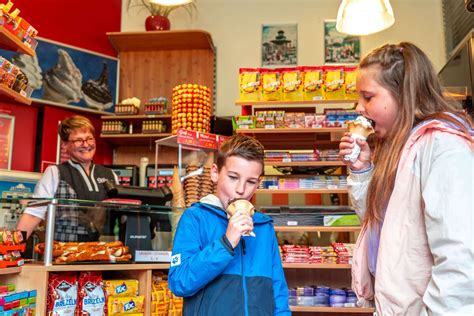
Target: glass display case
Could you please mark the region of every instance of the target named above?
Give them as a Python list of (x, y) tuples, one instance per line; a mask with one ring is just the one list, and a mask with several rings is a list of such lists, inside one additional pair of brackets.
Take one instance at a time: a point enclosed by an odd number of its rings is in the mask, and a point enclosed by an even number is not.
[(37, 216), (44, 213), (45, 220), (32, 234), (29, 247), (25, 254), (28, 259), (42, 260), (45, 266), (75, 264), (131, 263), (140, 262), (169, 262), (171, 253), (171, 222), (174, 214), (182, 211), (164, 205), (139, 205), (140, 201), (114, 199), (109, 202), (103, 202), (76, 200), (42, 199), (29, 200), (2, 200), (2, 203), (17, 204), (27, 213)]

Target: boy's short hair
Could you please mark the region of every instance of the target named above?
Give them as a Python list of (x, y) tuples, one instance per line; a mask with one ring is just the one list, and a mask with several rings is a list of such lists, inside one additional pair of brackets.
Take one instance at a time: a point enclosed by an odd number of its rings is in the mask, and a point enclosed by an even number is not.
[(78, 129), (88, 129), (95, 137), (95, 129), (91, 122), (88, 118), (79, 115), (75, 115), (67, 118), (61, 121), (61, 123), (58, 128), (58, 132), (60, 137), (62, 141), (68, 141), (69, 137), (73, 130)]
[(252, 137), (244, 135), (237, 134), (226, 139), (222, 144), (218, 152), (217, 157), (216, 164), (219, 171), (225, 164), (228, 157), (237, 156), (245, 159), (249, 161), (256, 161), (262, 165), (262, 172), (263, 174), (264, 158), (264, 147), (259, 141)]

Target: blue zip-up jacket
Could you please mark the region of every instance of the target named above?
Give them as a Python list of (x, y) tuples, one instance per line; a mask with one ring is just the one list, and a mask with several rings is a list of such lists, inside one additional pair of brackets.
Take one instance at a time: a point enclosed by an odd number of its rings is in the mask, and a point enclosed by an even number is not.
[[(233, 250), (227, 239), (223, 237), (227, 229), (228, 221), (227, 216), (223, 208), (215, 205), (212, 200), (218, 200), (212, 194), (208, 199), (204, 199), (188, 208), (181, 217), (174, 240), (173, 252), (169, 274), (169, 287), (175, 295), (184, 297), (183, 315), (215, 316), (226, 315), (243, 315), (247, 316), (268, 315), (291, 315), (288, 303), (288, 290), (282, 266), (276, 237), (271, 218), (263, 214), (256, 212), (253, 217), (255, 237), (247, 236), (243, 237), (237, 247)], [(205, 201), (213, 204), (202, 203)]]

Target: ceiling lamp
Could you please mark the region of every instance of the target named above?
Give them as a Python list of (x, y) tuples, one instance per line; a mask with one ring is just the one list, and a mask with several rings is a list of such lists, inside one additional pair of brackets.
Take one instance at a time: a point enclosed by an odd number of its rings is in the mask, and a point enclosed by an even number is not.
[(392, 7), (391, 6), (389, 0), (342, 0), (338, 13), (336, 27), (339, 32), (351, 35), (367, 35), (382, 31), (393, 25), (395, 20)]
[(166, 6), (173, 6), (184, 5), (192, 2), (192, 0), (150, 0), (150, 2), (156, 4)]

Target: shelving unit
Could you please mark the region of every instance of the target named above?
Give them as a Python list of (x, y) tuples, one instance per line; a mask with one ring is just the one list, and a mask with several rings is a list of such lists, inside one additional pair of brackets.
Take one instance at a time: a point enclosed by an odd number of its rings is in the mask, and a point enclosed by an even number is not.
[(0, 269), (0, 275), (7, 275), (19, 273), (21, 272), (21, 267), (12, 267), (8, 268), (4, 268)]
[[(237, 129), (235, 133), (249, 135), (255, 137), (264, 145), (266, 150), (313, 150), (316, 145), (318, 149), (337, 148), (340, 139), (346, 130), (346, 128), (331, 127), (333, 128), (273, 128)], [(305, 284), (324, 284), (328, 286), (339, 287), (349, 286), (351, 264), (320, 264), (298, 263), (283, 263), (287, 282), (290, 287), (301, 286)], [(279, 101), (257, 102), (237, 101), (236, 105), (242, 107), (242, 115), (252, 115), (255, 109), (270, 110), (283, 110), (293, 112), (302, 111), (308, 113), (313, 107), (315, 114), (318, 107), (328, 104), (336, 104), (349, 105), (357, 100), (318, 100), (316, 101)], [(359, 234), (361, 227), (293, 226), (275, 226), (276, 233), (341, 233), (344, 238), (348, 238), (351, 234)], [(307, 313), (318, 315), (335, 314), (357, 314), (362, 315), (375, 312), (373, 308), (343, 308), (319, 307), (291, 306), (292, 312), (296, 315)], [(347, 196), (348, 188), (325, 188), (323, 189), (257, 189), (256, 194), (339, 194)], [(283, 162), (266, 161), (264, 166), (293, 167), (345, 167), (341, 161), (317, 161), (295, 162), (281, 161)], [(340, 200), (346, 202), (347, 198)]]
[(20, 268), (14, 268), (4, 269), (11, 271), (8, 278), (8, 282), (15, 285), (17, 291), (31, 290), (33, 284), (37, 291), (37, 295), (36, 308), (38, 315), (46, 315), (46, 307), (48, 287), (48, 279), (50, 273), (63, 272), (98, 271), (102, 271), (106, 278), (121, 278), (138, 279), (139, 283), (139, 295), (145, 295), (145, 315), (150, 315), (151, 307), (152, 275), (153, 270), (165, 270), (169, 269), (169, 264), (153, 264), (149, 263), (145, 264), (85, 264), (71, 265), (73, 264), (45, 266), (41, 263), (36, 264), (30, 263)]
[(315, 307), (295, 306), (291, 306), (291, 311), (293, 312), (316, 313), (326, 313), (355, 314), (362, 314), (362, 313), (366, 314), (368, 313), (372, 314), (376, 311), (375, 310), (374, 308), (345, 308), (323, 307)]
[[(0, 25), (0, 48), (3, 49), (17, 52), (27, 54), (31, 56), (35, 56), (35, 51), (29, 47), (26, 46), (23, 42), (4, 27)], [(13, 90), (2, 85), (0, 85), (0, 99), (6, 101), (12, 101), (27, 105), (31, 105), (32, 100), (17, 92)]]
[[(215, 48), (210, 33), (200, 30), (173, 31), (147, 32), (119, 32), (107, 33), (109, 40), (118, 53), (120, 63), (119, 100), (136, 96), (143, 102), (151, 98), (163, 96), (169, 100), (169, 111), (171, 111), (171, 103), (172, 89), (177, 85), (185, 83), (195, 83), (207, 86), (213, 91), (215, 87)], [(114, 135), (103, 134), (100, 136), (112, 143), (115, 149), (114, 164), (138, 164), (141, 157), (148, 157), (150, 165), (155, 163), (155, 156), (154, 141), (172, 135), (165, 133), (160, 134), (140, 134), (136, 136), (132, 134)], [(116, 116), (108, 116), (103, 120), (111, 120), (116, 119), (136, 122), (146, 119), (160, 119), (167, 122), (167, 131), (171, 128), (171, 115), (144, 115), (128, 116), (118, 115)], [(159, 163), (168, 164), (176, 164), (174, 151), (162, 156), (163, 160)]]

